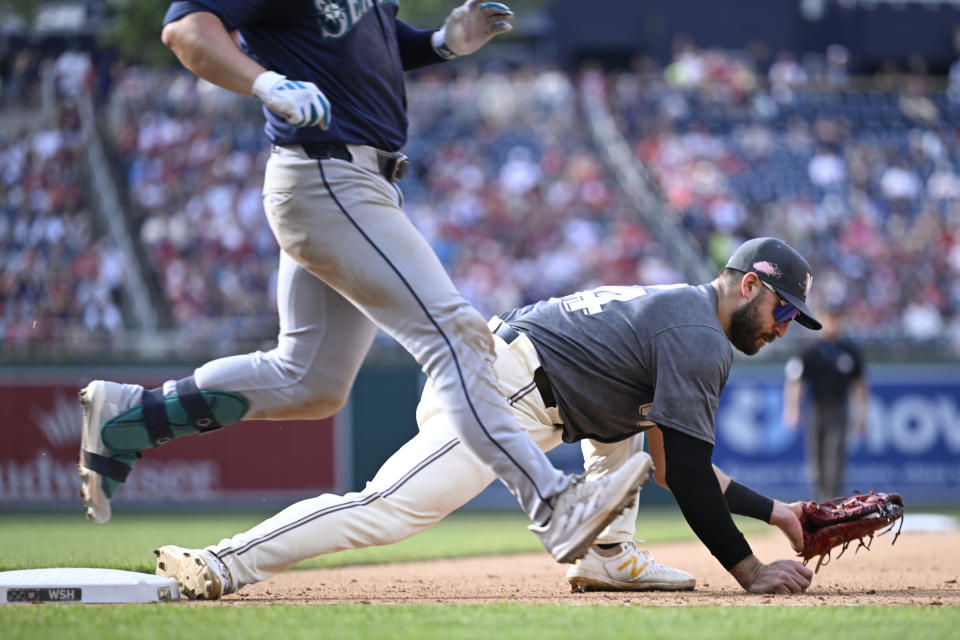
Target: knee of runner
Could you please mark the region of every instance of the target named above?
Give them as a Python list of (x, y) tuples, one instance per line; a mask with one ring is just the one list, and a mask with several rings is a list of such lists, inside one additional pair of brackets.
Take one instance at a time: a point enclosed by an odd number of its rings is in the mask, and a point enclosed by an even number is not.
[(431, 324), (420, 327), (423, 332), (439, 329), (445, 339), (439, 340), (421, 340), (419, 346), (423, 348), (418, 350), (414, 354), (418, 362), (425, 367), (429, 375), (436, 364), (449, 357), (451, 349), (456, 352), (468, 351), (492, 364), (495, 355), (493, 336), (480, 314), (466, 301), (459, 299), (441, 307), (432, 307), (430, 316)]
[(654, 479), (657, 485), (665, 489), (669, 490), (666, 479), (666, 471), (663, 467), (666, 465), (662, 465), (654, 468)]
[(286, 406), (271, 408), (269, 412), (270, 419), (321, 419), (329, 417), (341, 410), (346, 404), (349, 398), (351, 383), (340, 380), (334, 380), (327, 376), (305, 375), (297, 378), (295, 383), (288, 388)]
[(318, 394), (309, 398), (290, 409), (291, 411), (296, 413), (301, 419), (321, 419), (329, 417), (341, 410), (345, 405), (349, 396), (349, 389), (341, 394), (332, 394), (328, 392), (323, 394)]
[(305, 233), (296, 233), (286, 232), (279, 234), (275, 234), (278, 244), (282, 250), (302, 266), (306, 267), (311, 262), (309, 236)]
[(447, 323), (455, 334), (451, 337), (477, 351), (492, 356), (494, 353), (494, 344), (493, 337), (482, 316), (467, 302), (461, 301), (448, 316)]

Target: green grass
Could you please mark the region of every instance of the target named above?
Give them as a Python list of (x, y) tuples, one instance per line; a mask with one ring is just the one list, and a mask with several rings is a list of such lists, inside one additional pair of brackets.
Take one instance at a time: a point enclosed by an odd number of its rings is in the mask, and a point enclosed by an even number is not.
[(957, 637), (960, 608), (819, 607), (815, 608), (765, 607), (644, 608), (638, 605), (614, 607), (498, 604), (470, 606), (452, 605), (375, 606), (357, 605), (303, 606), (191, 606), (147, 605), (139, 606), (19, 605), (0, 608), (0, 627), (4, 638), (16, 639), (89, 637), (169, 640), (174, 635), (202, 638), (354, 639), (413, 640), (454, 638), (472, 640), (597, 639), (653, 640), (663, 638), (709, 638), (713, 640), (781, 640), (842, 639), (918, 637), (928, 640)]
[[(154, 568), (153, 548), (166, 544), (194, 547), (208, 546), (253, 526), (273, 513), (195, 512), (136, 512), (119, 510), (107, 525), (95, 525), (76, 513), (0, 513), (0, 571), (32, 568), (77, 566), (111, 568), (152, 573)], [(408, 561), (437, 558), (542, 551), (539, 541), (526, 528), (527, 518), (518, 510), (507, 512), (469, 511), (455, 514), (410, 538), (393, 545), (354, 550), (307, 560), (299, 568), (310, 568)], [(694, 536), (677, 509), (668, 507), (641, 509), (636, 536), (652, 543), (676, 540), (694, 540)], [(753, 520), (737, 517), (737, 524), (746, 535), (760, 535), (770, 530), (768, 526)], [(941, 512), (960, 514), (956, 509)]]
[[(409, 606), (236, 604), (228, 606), (199, 603), (131, 605), (0, 605), (0, 638), (15, 640), (80, 637), (169, 640), (174, 634), (207, 639), (280, 638), (395, 640), (442, 638), (521, 640), (703, 638), (714, 640), (810, 640), (815, 638), (853, 640), (878, 637), (959, 638), (960, 607), (774, 607), (757, 600), (757, 606), (644, 608), (641, 597), (621, 606), (492, 604), (488, 605), (413, 605)], [(106, 567), (153, 573), (151, 548), (169, 543), (199, 548), (251, 527), (271, 513), (136, 512), (120, 510), (108, 525), (94, 525), (75, 513), (0, 513), (0, 570), (64, 566)], [(356, 550), (308, 560), (300, 567), (323, 567), (495, 553), (542, 551), (536, 538), (525, 529), (525, 517), (519, 512), (469, 512), (453, 516), (407, 540), (387, 547)], [(636, 535), (651, 542), (694, 538), (676, 509), (642, 509)], [(738, 518), (738, 523), (748, 536), (768, 531), (766, 525)]]
[[(166, 543), (189, 547), (203, 547), (250, 528), (269, 514), (235, 513), (133, 513), (120, 511), (107, 525), (96, 525), (73, 513), (0, 513), (0, 570), (52, 567), (83, 566), (152, 572), (154, 567), (153, 549)], [(435, 558), (540, 551), (542, 547), (536, 537), (526, 530), (527, 518), (518, 510), (514, 512), (474, 512), (457, 513), (412, 537), (393, 545), (354, 550), (308, 560), (298, 566), (308, 568), (406, 561)], [(645, 510), (638, 526), (638, 536), (650, 542), (693, 539), (693, 535), (675, 509)], [(762, 531), (767, 528), (760, 523), (742, 522), (745, 533)]]

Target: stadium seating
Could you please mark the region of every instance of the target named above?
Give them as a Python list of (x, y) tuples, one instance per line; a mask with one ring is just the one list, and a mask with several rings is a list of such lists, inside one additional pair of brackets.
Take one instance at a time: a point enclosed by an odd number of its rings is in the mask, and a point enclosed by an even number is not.
[[(103, 232), (86, 192), (85, 162), (76, 110), (67, 104), (60, 107), (48, 127), (15, 126), (0, 133), (0, 311), (0, 331), (4, 357), (37, 359), (94, 356), (109, 350), (113, 332), (124, 326), (121, 257), (116, 247)], [(18, 119), (8, 110), (8, 123)]]
[[(706, 73), (689, 74), (682, 65), (605, 74), (610, 105), (639, 162), (646, 165), (666, 203), (717, 264), (739, 240), (756, 235), (782, 236), (811, 258), (816, 275), (816, 304), (844, 304), (852, 331), (867, 344), (960, 351), (960, 145), (960, 91), (933, 86), (934, 77), (908, 77), (903, 92), (891, 93), (869, 79), (828, 81), (783, 65), (766, 78), (741, 56), (717, 52), (685, 52), (684, 65), (700, 54)], [(683, 278), (611, 176), (585, 130), (577, 96), (577, 78), (553, 68), (481, 71), (440, 67), (419, 71), (408, 83), (411, 171), (403, 182), (407, 213), (428, 238), (458, 287), (485, 314), (599, 283), (671, 283)], [(115, 156), (131, 234), (139, 242), (146, 269), (155, 278), (166, 325), (210, 336), (196, 343), (214, 353), (229, 353), (272, 342), (277, 327), (273, 297), (278, 250), (262, 213), (260, 191), (267, 154), (258, 102), (216, 88), (184, 72), (118, 66), (99, 114), (106, 143)], [(75, 119), (66, 108), (56, 129), (0, 136), (0, 332), (13, 348), (42, 351), (58, 340), (78, 355), (110, 344), (81, 339), (91, 332), (106, 335), (125, 324), (121, 279), (114, 251), (89, 209)]]
[(867, 87), (838, 89), (819, 86), (814, 79), (781, 95), (760, 90), (747, 94), (716, 90), (717, 78), (705, 78), (699, 86), (676, 86), (658, 77), (641, 77), (628, 73), (609, 75), (613, 107), (625, 125), (637, 158), (651, 170), (670, 205), (718, 264), (731, 246), (754, 235), (775, 235), (790, 241), (809, 257), (816, 275), (815, 300), (819, 305), (842, 305), (847, 311), (850, 328), (867, 345), (908, 348), (924, 344), (960, 349), (960, 209), (957, 198), (960, 172), (959, 106), (944, 91), (928, 89), (934, 79), (924, 76), (908, 77), (905, 91), (894, 93)]

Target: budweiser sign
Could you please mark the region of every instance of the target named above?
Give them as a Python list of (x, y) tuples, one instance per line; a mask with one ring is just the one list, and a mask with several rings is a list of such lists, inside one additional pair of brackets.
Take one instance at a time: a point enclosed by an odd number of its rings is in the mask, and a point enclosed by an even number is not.
[[(335, 418), (315, 421), (244, 421), (209, 434), (182, 438), (156, 449), (146, 450), (114, 500), (146, 503), (219, 501), (237, 503), (268, 499), (283, 501), (298, 497), (342, 490), (337, 456), (338, 426)], [(0, 379), (0, 419), (5, 437), (0, 453), (0, 504), (39, 504), (78, 501), (79, 479), (76, 472), (81, 430), (81, 411), (77, 396), (80, 383), (48, 381), (30, 382)]]

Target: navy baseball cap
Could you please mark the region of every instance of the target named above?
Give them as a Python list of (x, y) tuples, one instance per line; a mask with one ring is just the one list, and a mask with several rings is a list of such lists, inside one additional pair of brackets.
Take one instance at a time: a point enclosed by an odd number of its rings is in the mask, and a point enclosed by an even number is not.
[(736, 250), (727, 262), (726, 267), (749, 273), (756, 273), (760, 279), (774, 288), (778, 295), (795, 307), (799, 312), (795, 319), (798, 323), (812, 330), (820, 330), (823, 326), (805, 303), (812, 283), (811, 269), (806, 259), (784, 241), (769, 237), (761, 237), (746, 241)]

